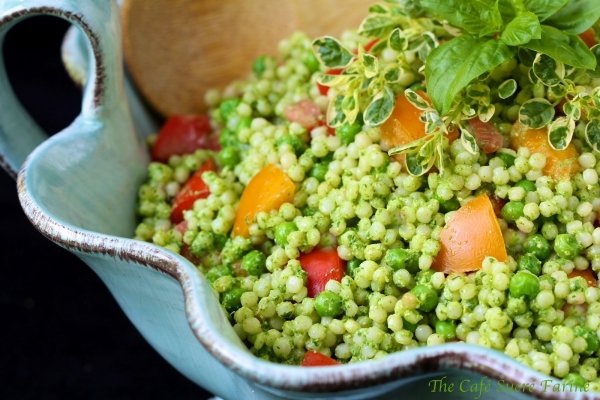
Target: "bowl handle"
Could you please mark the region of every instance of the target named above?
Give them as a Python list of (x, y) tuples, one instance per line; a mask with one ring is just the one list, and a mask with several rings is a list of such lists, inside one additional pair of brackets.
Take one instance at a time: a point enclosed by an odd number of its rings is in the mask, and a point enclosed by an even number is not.
[[(114, 1), (110, 0), (23, 0), (1, 0), (0, 5), (0, 47), (8, 30), (17, 23), (29, 17), (41, 15), (48, 15), (65, 19), (77, 27), (87, 36), (89, 43), (90, 60), (87, 83), (84, 90), (80, 119), (97, 120), (109, 109), (118, 106), (118, 98), (123, 96), (123, 76), (120, 46), (120, 30), (118, 9)], [(8, 80), (3, 58), (0, 51), (0, 164), (14, 179), (26, 158), (47, 136), (23, 108), (14, 93)]]

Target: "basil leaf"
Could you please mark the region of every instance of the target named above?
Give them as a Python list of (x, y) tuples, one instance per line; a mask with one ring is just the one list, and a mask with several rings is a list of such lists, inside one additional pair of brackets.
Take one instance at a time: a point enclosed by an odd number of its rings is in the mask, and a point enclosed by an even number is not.
[(597, 0), (570, 0), (566, 5), (546, 21), (547, 24), (566, 32), (574, 34), (580, 34), (592, 26), (600, 17), (600, 2)]
[(540, 21), (544, 21), (545, 20), (557, 12), (567, 4), (570, 0), (525, 0), (524, 3), (526, 8), (530, 11), (537, 15)]
[(551, 103), (544, 99), (532, 99), (524, 102), (519, 111), (519, 121), (523, 124), (531, 128), (536, 129), (541, 128), (549, 124), (552, 120), (555, 114), (555, 109)]
[(459, 0), (446, 0), (442, 1), (436, 0), (421, 0), (420, 5), (436, 15), (446, 20), (452, 25), (461, 28), (467, 32), (481, 37), (499, 31), (502, 25), (502, 17), (499, 10), (497, 0), (473, 0), (469, 1)]
[(512, 46), (518, 46), (528, 42), (533, 39), (541, 39), (541, 26), (537, 16), (533, 13), (529, 12), (524, 12), (515, 17), (505, 28), (500, 37), (501, 40), (505, 43)]
[(364, 113), (364, 121), (367, 126), (374, 127), (380, 125), (388, 119), (392, 112), (395, 104), (395, 99), (393, 91), (387, 86), (385, 86), (383, 91), (376, 95), (371, 103), (367, 107)]
[(550, 124), (548, 130), (548, 141), (552, 148), (556, 150), (563, 150), (567, 148), (572, 139), (575, 128), (575, 123), (572, 119), (568, 119), (564, 117), (559, 117)]
[(448, 112), (456, 95), (478, 76), (495, 68), (503, 62), (512, 58), (515, 54), (516, 50), (497, 40), (491, 40), (479, 39), (469, 35), (462, 35), (447, 42), (433, 50), (428, 57), (425, 67), (425, 73), (427, 85), (427, 91), (435, 107), (443, 116)]
[(593, 119), (586, 125), (585, 132), (585, 136), (588, 143), (596, 152), (600, 152), (600, 120)]
[(334, 38), (329, 36), (316, 39), (313, 44), (314, 51), (317, 57), (322, 64), (329, 68), (344, 68), (350, 63), (353, 58), (353, 54)]
[(502, 99), (506, 99), (512, 96), (517, 90), (517, 84), (516, 80), (512, 79), (511, 79), (504, 81), (498, 88), (498, 96)]
[(596, 58), (582, 40), (576, 35), (562, 32), (554, 27), (542, 25), (542, 34), (541, 39), (536, 39), (522, 45), (530, 49), (547, 55), (563, 63), (574, 67), (594, 70), (596, 66)]

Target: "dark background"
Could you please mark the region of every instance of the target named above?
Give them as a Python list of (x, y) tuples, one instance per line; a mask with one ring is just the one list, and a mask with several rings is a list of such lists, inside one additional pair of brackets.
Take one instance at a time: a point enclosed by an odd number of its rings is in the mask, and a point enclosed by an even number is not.
[[(102, 283), (87, 266), (77, 258), (44, 238), (29, 224), (18, 202), (15, 182), (0, 168), (0, 295), (0, 399), (155, 399), (162, 398), (185, 399), (204, 399), (211, 396), (174, 370), (150, 347), (127, 319)], [(8, 33), (3, 48), (10, 80), (21, 101), (41, 126), (50, 133), (58, 132), (72, 121), (79, 112), (81, 99), (80, 91), (69, 79), (60, 60), (60, 44), (69, 24), (56, 18), (36, 17), (19, 24)]]

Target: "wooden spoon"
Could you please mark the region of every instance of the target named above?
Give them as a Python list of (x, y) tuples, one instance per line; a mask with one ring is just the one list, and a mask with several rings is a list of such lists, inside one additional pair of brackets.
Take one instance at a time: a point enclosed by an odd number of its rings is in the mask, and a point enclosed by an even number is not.
[(125, 58), (131, 74), (137, 86), (143, 95), (156, 110), (165, 115), (203, 112), (205, 107), (203, 99), (205, 91), (211, 88), (221, 88), (231, 81), (247, 76), (253, 59), (262, 54), (276, 55), (278, 42), (299, 29), (312, 37), (328, 34), (337, 36), (347, 29), (356, 28), (366, 15), (372, 0), (125, 0), (122, 11), (124, 47)]

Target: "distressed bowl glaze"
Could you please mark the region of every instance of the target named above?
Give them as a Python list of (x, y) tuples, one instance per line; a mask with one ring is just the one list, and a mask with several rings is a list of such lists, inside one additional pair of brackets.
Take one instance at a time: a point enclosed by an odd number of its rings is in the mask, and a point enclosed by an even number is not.
[[(137, 189), (144, 177), (148, 157), (144, 142), (144, 133), (152, 129), (152, 125), (130, 85), (124, 81), (121, 54), (117, 6), (105, 0), (3, 0), (0, 4), (0, 41), (11, 26), (29, 16), (44, 14), (66, 19), (80, 29), (66, 43), (65, 55), (71, 70), (79, 70), (86, 81), (81, 115), (66, 129), (48, 140), (14, 98), (0, 57), (0, 161), (9, 174), (18, 177), (19, 198), (29, 220), (46, 237), (80, 257), (104, 282), (131, 321), (157, 351), (180, 372), (199, 385), (225, 399), (381, 398), (386, 399), (438, 397), (440, 390), (449, 398), (528, 398), (520, 391), (505, 393), (508, 385), (530, 385), (533, 396), (551, 399), (585, 399), (600, 398), (597, 394), (555, 391), (543, 381), (549, 378), (496, 351), (472, 345), (454, 343), (399, 352), (377, 360), (340, 366), (307, 368), (275, 364), (255, 358), (236, 336), (208, 283), (192, 264), (179, 255), (150, 244), (130, 239), (135, 227), (135, 205)], [(435, 387), (433, 382), (443, 378), (448, 385)]]

